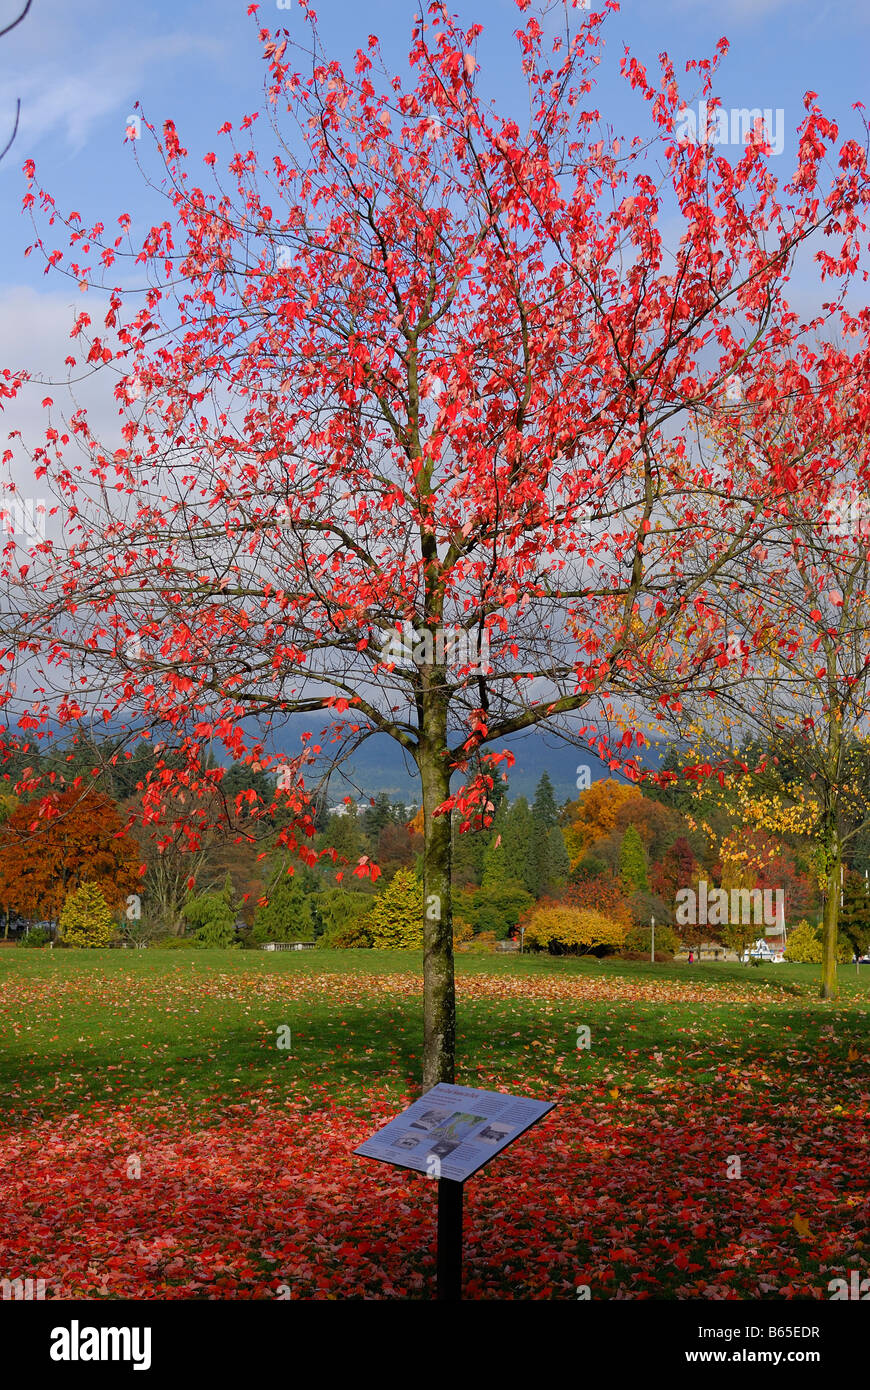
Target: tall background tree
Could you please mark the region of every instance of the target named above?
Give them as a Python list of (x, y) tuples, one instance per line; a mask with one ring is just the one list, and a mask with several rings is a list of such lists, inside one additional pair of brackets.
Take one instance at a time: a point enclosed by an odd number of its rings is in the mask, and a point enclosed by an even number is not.
[[(712, 612), (700, 618), (711, 633), (706, 673), (698, 680), (686, 707), (692, 712), (696, 752), (717, 761), (732, 790), (742, 781), (744, 822), (772, 832), (801, 829), (818, 847), (817, 871), (824, 890), (821, 997), (834, 999), (838, 992), (839, 917), (844, 869), (870, 829), (870, 650), (866, 641), (870, 622), (870, 478), (868, 408), (870, 397), (870, 333), (865, 314), (843, 310), (842, 326), (857, 344), (847, 350), (832, 342), (802, 353), (800, 376), (777, 435), (766, 439), (756, 430), (747, 458), (749, 468), (778, 469), (794, 483), (800, 473), (815, 480), (808, 490), (792, 487), (771, 510), (763, 542), (755, 546), (746, 574), (720, 591)], [(760, 740), (761, 751), (745, 748), (748, 732)]]
[[(680, 85), (665, 55), (657, 81), (626, 54), (621, 73), (646, 101), (649, 128), (629, 143), (603, 132), (591, 99), (599, 74), (605, 18), (565, 6), (566, 30), (553, 40), (546, 9), (522, 2), (517, 57), (530, 100), (525, 125), (487, 100), (481, 26), (462, 27), (437, 3), (414, 23), (407, 79), (387, 72), (374, 37), (349, 74), (322, 52), (311, 12), (302, 46), (285, 30), (261, 33), (267, 70), (263, 119), (222, 126), (227, 156), (204, 155), (215, 185), (201, 188), (172, 120), (152, 135), (168, 206), (138, 247), (127, 216), (86, 224), (34, 183), (25, 204), (68, 232), (69, 247), (50, 248), (38, 224), (34, 246), (85, 291), (106, 285), (110, 309), (96, 325), (82, 299), (69, 359), (111, 375), (120, 418), (116, 437), (101, 439), (83, 411), (69, 427), (53, 418), (30, 460), (56, 497), (62, 537), (31, 548), (26, 570), (8, 549), (5, 570), (21, 631), (5, 655), (9, 693), (23, 662), (40, 672), (31, 723), (74, 719), (89, 702), (106, 718), (171, 732), (185, 765), (148, 790), (150, 808), (172, 780), (200, 786), (202, 741), (221, 740), (232, 758), (262, 764), (283, 755), (284, 846), (312, 863), (309, 767), (318, 719), (330, 721), (316, 746), (339, 759), (372, 734), (394, 738), (417, 768), (423, 809), (424, 1085), (454, 1078), (455, 1040), (451, 886), (452, 810), (471, 827), (489, 820), (502, 740), (540, 723), (637, 771), (626, 703), (650, 697), (671, 706), (696, 670), (685, 614), (753, 543), (781, 476), (738, 474), (743, 447), (720, 450), (715, 491), (694, 443), (733, 373), (787, 381), (805, 327), (789, 308), (784, 291), (797, 250), (819, 234), (830, 314), (847, 291), (855, 260), (840, 248), (856, 239), (868, 191), (863, 150), (838, 134), (808, 97), (794, 182), (780, 190), (759, 129), (729, 163), (716, 149), (680, 137)], [(137, 255), (149, 286), (129, 297), (117, 285), (123, 256)], [(279, 746), (291, 716), (306, 715), (312, 729), (299, 756)], [(775, 429), (780, 398), (760, 401), (754, 427)], [(699, 65), (703, 99), (710, 101), (724, 42), (715, 62)], [(677, 643), (689, 649), (677, 681), (663, 656)], [(2, 385), (6, 396), (23, 388), (20, 374)], [(365, 856), (353, 872), (376, 872)]]

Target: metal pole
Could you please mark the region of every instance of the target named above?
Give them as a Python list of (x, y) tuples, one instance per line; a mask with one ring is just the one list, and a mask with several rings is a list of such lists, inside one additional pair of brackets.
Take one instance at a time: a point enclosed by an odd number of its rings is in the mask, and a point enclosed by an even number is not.
[(653, 914), (651, 917), (651, 963), (654, 964), (655, 952), (654, 948), (655, 946), (655, 918)]
[(438, 1182), (437, 1278), (437, 1300), (442, 1301), (459, 1301), (461, 1297), (462, 1267), (462, 1218), (463, 1184), (439, 1177)]

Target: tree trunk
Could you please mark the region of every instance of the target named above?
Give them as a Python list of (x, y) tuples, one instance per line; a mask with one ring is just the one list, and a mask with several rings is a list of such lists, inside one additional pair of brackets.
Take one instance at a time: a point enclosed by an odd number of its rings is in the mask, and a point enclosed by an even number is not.
[(424, 818), (423, 879), (424, 907), (424, 967), (423, 1008), (424, 1016), (423, 1083), (424, 1092), (440, 1082), (453, 1082), (455, 1078), (455, 994), (451, 886), (451, 817), (449, 813), (435, 818), (434, 811), (450, 795), (450, 778), (444, 755), (446, 747), (446, 707), (430, 695), (431, 707), (424, 710), (423, 736), (418, 749), (418, 763), (421, 779)]
[(838, 927), (841, 885), (841, 857), (838, 837), (834, 834), (827, 838), (826, 846), (827, 880), (827, 893), (824, 910), (822, 944), (822, 973), (820, 995), (821, 999), (834, 999), (838, 997), (839, 990), (837, 972)]

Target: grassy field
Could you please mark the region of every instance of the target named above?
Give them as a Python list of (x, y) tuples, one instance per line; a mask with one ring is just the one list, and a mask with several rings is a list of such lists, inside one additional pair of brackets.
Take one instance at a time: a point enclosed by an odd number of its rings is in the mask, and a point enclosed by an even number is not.
[[(44, 1277), (60, 1296), (247, 1297), (428, 1297), (431, 1292), (433, 1183), (352, 1157), (353, 1146), (419, 1093), (421, 958), (406, 952), (15, 951), (0, 951), (2, 1026), (0, 1160), (10, 1184), (0, 1245), (0, 1277)], [(508, 956), (458, 957), (458, 1083), (555, 1099), (554, 1113), (468, 1184), (466, 1296), (507, 1298), (575, 1298), (585, 1284), (593, 1297), (746, 1298), (826, 1297), (829, 1280), (867, 1267), (868, 968), (840, 967), (841, 999), (820, 1003), (815, 966), (670, 965)], [(590, 1047), (577, 1048), (579, 1027), (590, 1029)], [(289, 1050), (276, 1045), (286, 1027), (293, 1037)]]

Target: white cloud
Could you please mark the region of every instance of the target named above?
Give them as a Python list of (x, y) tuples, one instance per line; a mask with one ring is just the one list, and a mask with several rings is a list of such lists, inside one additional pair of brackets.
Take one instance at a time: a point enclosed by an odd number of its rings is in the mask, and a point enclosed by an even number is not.
[[(31, 371), (34, 377), (13, 401), (5, 401), (0, 416), (0, 455), (9, 446), (14, 456), (10, 471), (17, 485), (27, 492), (34, 489), (28, 453), (43, 441), (49, 413), (41, 404), (46, 397), (53, 399), (52, 420), (55, 425), (81, 405), (87, 406), (91, 426), (109, 441), (118, 435), (119, 421), (113, 391), (117, 376), (109, 370), (76, 369), (72, 387), (68, 386), (64, 358), (73, 352), (69, 335), (77, 313), (86, 308), (97, 332), (107, 301), (93, 293), (76, 298), (73, 284), (65, 291), (44, 294), (25, 287), (8, 287), (0, 292), (0, 369)], [(23, 440), (9, 440), (9, 433), (19, 429)], [(9, 469), (3, 468), (0, 473), (8, 479)]]
[(18, 146), (31, 154), (46, 139), (60, 140), (74, 154), (86, 144), (96, 124), (113, 114), (118, 119), (119, 139), (123, 139), (123, 124), (135, 99), (143, 97), (154, 73), (198, 56), (217, 58), (224, 52), (224, 42), (211, 36), (181, 32), (163, 35), (156, 29), (150, 34), (129, 27), (129, 17), (124, 17), (127, 27), (109, 31), (95, 44), (83, 44), (80, 30), (75, 36), (67, 32), (68, 15), (58, 15), (57, 27), (43, 11), (38, 26), (30, 26), (32, 14), (0, 44), (0, 133), (13, 127), (16, 98), (22, 102)]

